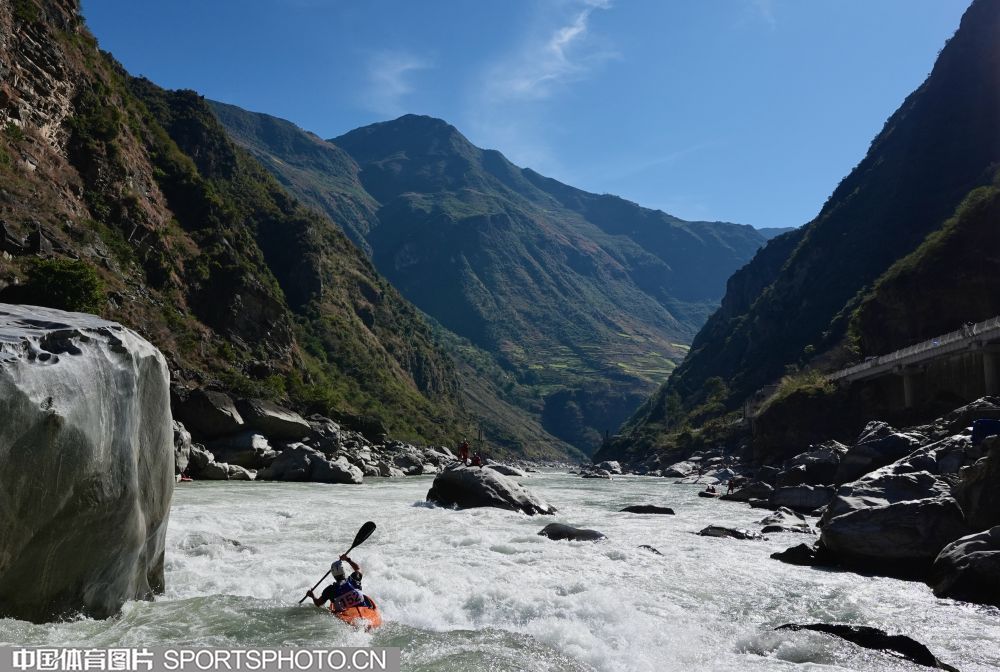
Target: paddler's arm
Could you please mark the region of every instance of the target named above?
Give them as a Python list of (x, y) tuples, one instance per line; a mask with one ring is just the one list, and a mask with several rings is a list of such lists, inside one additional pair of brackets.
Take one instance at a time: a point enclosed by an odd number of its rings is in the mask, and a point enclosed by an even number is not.
[(317, 607), (322, 607), (326, 600), (321, 597), (317, 598), (311, 589), (307, 592), (307, 596), (311, 598)]
[(362, 573), (359, 565), (345, 554), (341, 556), (340, 555), (340, 559), (349, 563), (349, 564), (355, 572)]

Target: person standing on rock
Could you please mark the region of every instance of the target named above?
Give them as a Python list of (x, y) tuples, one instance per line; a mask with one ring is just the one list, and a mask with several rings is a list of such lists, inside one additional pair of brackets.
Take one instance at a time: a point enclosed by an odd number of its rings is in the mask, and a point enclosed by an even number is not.
[[(314, 604), (319, 607), (329, 601), (334, 611), (340, 612), (352, 607), (359, 607), (364, 606), (372, 608), (373, 604), (362, 592), (362, 580), (363, 576), (359, 565), (345, 554), (331, 566), (331, 572), (334, 579), (334, 583), (326, 587), (317, 599), (312, 590), (307, 592), (307, 596), (313, 599)], [(347, 577), (344, 562), (348, 563), (354, 571)]]
[(468, 464), (470, 447), (469, 443), (467, 439), (463, 439), (463, 441), (459, 447), (458, 451), (459, 453), (459, 459), (463, 462), (463, 466)]

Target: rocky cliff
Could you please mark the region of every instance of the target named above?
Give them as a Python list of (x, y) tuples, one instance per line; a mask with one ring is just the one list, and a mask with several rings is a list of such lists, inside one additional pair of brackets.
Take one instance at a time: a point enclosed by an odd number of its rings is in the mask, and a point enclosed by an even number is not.
[(138, 330), (165, 353), (175, 380), (184, 387), (210, 387), (282, 401), (304, 411), (372, 416), (401, 438), (445, 440), (474, 423), (460, 405), (454, 364), (437, 343), (427, 324), (329, 219), (300, 205), (250, 155), (230, 142), (203, 99), (193, 92), (169, 92), (129, 75), (96, 44), (82, 22), (76, 1), (19, 0), (0, 7), (0, 299), (95, 312)]
[(123, 326), (87, 315), (30, 306), (0, 305), (0, 464), (0, 616), (36, 621), (80, 613), (100, 618), (115, 614), (127, 599), (147, 599), (164, 588), (164, 541), (174, 482), (174, 453), (169, 406), (169, 378), (165, 358), (150, 343)]

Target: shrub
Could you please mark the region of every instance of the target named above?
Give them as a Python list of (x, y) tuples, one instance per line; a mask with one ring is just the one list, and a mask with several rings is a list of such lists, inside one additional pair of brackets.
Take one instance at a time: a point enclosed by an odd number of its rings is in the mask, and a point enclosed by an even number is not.
[(28, 278), (23, 290), (23, 303), (44, 306), (69, 311), (98, 313), (105, 304), (104, 284), (94, 268), (85, 262), (71, 259), (43, 259), (33, 262), (28, 269)]

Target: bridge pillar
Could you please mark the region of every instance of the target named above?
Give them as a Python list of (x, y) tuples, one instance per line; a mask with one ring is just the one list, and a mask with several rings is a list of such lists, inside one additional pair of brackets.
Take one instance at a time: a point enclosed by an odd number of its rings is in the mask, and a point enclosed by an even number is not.
[(904, 400), (904, 408), (910, 408), (914, 406), (916, 401), (916, 389), (917, 385), (916, 376), (917, 371), (910, 369), (906, 369), (902, 372)]
[(1000, 392), (1000, 379), (997, 374), (997, 353), (990, 349), (984, 349), (983, 354), (984, 387), (986, 395), (994, 395)]

